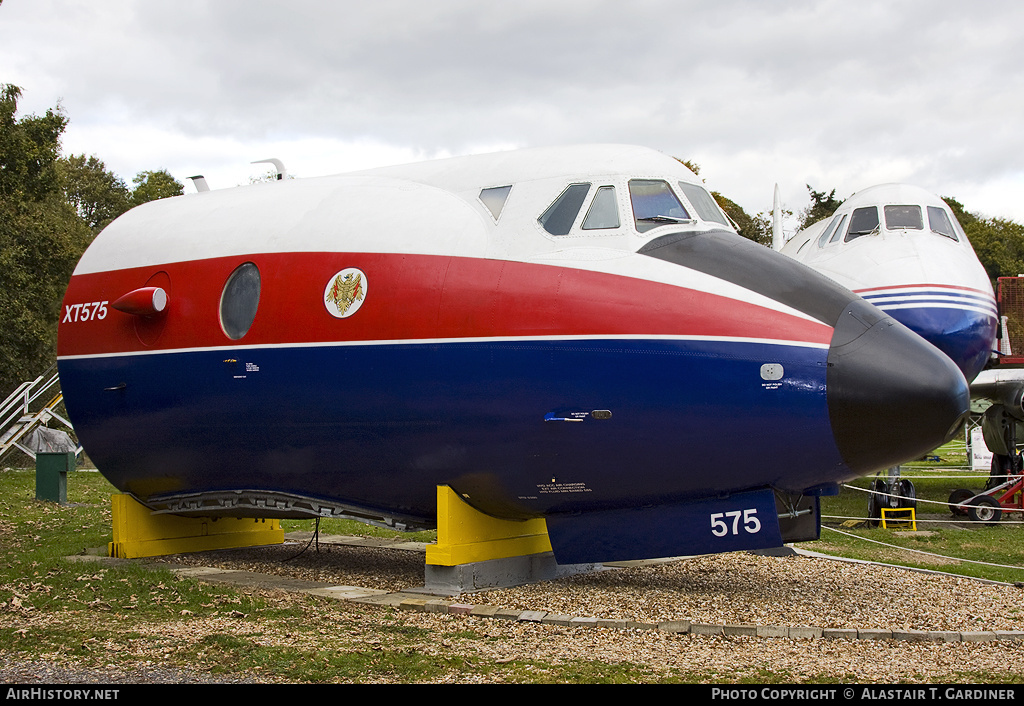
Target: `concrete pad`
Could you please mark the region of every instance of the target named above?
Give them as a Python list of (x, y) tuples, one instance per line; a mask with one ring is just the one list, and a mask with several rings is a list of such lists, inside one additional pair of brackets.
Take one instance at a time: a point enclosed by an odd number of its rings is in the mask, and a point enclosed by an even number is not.
[(670, 621), (662, 622), (657, 625), (658, 629), (666, 632), (675, 633), (689, 633), (692, 621), (686, 620), (681, 621)]
[(600, 570), (600, 564), (583, 564), (561, 565), (555, 561), (553, 553), (548, 552), (448, 566), (425, 564), (425, 586), (420, 591), (437, 595), (456, 596), (477, 591), (535, 583)]
[(632, 629), (651, 630), (658, 629), (659, 626), (655, 624), (633, 621), (627, 621), (627, 628)]
[(478, 605), (471, 608), (470, 615), (481, 617), (493, 617), (498, 610), (498, 607), (486, 605)]
[(858, 630), (858, 639), (892, 639), (892, 631), (886, 630), (867, 629), (865, 630)]
[(556, 625), (569, 627), (572, 616), (548, 613), (542, 620), (542, 624)]
[(825, 628), (823, 630), (822, 637), (826, 639), (843, 639), (854, 640), (858, 639), (858, 631), (855, 629), (845, 629)]
[(304, 592), (310, 594), (340, 600), (351, 600), (373, 596), (378, 596), (387, 595), (386, 591), (349, 586), (329, 586), (327, 587), (310, 589)]
[(522, 612), (520, 615), (519, 620), (525, 622), (533, 622), (540, 623), (548, 613), (545, 611), (536, 611), (528, 610)]
[(979, 642), (992, 641), (998, 639), (996, 633), (992, 631), (968, 631), (966, 632), (961, 632), (961, 641), (966, 642)]
[(993, 631), (999, 640), (1024, 640), (1024, 631)]
[(385, 593), (381, 594), (369, 595), (361, 598), (353, 599), (353, 602), (358, 603), (383, 606), (389, 606), (398, 608), (404, 601), (415, 598), (422, 598), (422, 597), (407, 593)]
[(691, 623), (690, 628), (690, 634), (697, 635), (724, 635), (724, 625), (718, 625), (698, 623)]
[(823, 629), (819, 627), (793, 626), (789, 628), (789, 637), (793, 639), (817, 639), (822, 637), (823, 633)]
[(907, 641), (929, 641), (933, 639), (928, 631), (908, 629), (906, 630), (893, 630), (892, 635), (893, 639)]

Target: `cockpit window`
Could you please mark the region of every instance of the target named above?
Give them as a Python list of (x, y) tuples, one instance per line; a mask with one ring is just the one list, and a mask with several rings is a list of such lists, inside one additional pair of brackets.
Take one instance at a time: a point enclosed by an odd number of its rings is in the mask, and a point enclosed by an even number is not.
[(830, 245), (832, 243), (839, 242), (847, 219), (847, 215), (843, 215), (839, 220), (834, 232), (829, 240)]
[(879, 228), (879, 220), (877, 206), (859, 208), (854, 210), (850, 219), (850, 225), (845, 237), (845, 241), (848, 242), (856, 238), (873, 233)]
[(569, 233), (591, 186), (589, 183), (582, 183), (569, 185), (538, 219), (547, 232), (553, 235), (565, 235)]
[(495, 220), (498, 220), (502, 211), (511, 189), (511, 185), (481, 189), (479, 196), (480, 200), (490, 212)]
[(719, 223), (728, 226), (729, 223), (714, 199), (705, 189), (698, 185), (680, 181), (678, 185), (684, 195), (695, 209), (699, 217), (706, 221)]
[(611, 229), (618, 228), (620, 224), (617, 199), (614, 186), (603, 186), (598, 188), (597, 192), (582, 224), (582, 230)]
[(637, 232), (642, 233), (668, 223), (692, 223), (689, 215), (679, 200), (672, 191), (668, 183), (661, 180), (646, 180), (637, 179), (629, 181), (629, 189)]
[(906, 229), (923, 230), (923, 222), (920, 206), (914, 205), (885, 205), (884, 210), (886, 230)]
[(829, 225), (825, 229), (819, 238), (817, 243), (819, 248), (824, 247), (827, 243), (835, 241), (834, 240), (830, 241), (830, 236), (840, 231), (839, 225), (845, 218), (845, 216), (835, 216)]
[(958, 240), (956, 233), (945, 211), (941, 207), (928, 206), (927, 209), (930, 229), (934, 232), (954, 240)]

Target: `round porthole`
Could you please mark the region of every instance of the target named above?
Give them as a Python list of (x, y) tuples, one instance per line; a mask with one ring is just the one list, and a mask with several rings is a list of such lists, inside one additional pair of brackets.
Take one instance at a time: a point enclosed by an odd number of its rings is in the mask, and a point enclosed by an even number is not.
[(227, 336), (235, 341), (242, 338), (252, 325), (258, 307), (260, 292), (260, 274), (256, 264), (247, 261), (233, 271), (226, 282), (222, 293), (220, 305), (220, 316), (222, 328)]

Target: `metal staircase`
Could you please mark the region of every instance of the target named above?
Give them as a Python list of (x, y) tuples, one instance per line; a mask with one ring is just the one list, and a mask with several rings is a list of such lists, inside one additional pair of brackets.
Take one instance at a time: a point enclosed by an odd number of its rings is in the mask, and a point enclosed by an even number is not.
[[(0, 460), (11, 450), (16, 448), (35, 460), (37, 451), (26, 443), (33, 431), (46, 426), (52, 420), (56, 420), (69, 430), (73, 431), (72, 424), (55, 409), (60, 406), (63, 399), (56, 366), (52, 366), (44, 374), (31, 381), (26, 381), (7, 397), (0, 407)], [(76, 443), (75, 456), (81, 455), (82, 447)], [(45, 398), (50, 397), (49, 402), (40, 405), (38, 401)]]

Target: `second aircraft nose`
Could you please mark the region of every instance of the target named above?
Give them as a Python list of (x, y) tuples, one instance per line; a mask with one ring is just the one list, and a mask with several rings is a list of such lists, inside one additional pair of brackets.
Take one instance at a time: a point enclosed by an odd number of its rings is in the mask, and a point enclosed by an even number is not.
[(969, 409), (970, 398), (966, 380), (955, 364), (936, 348), (898, 322), (861, 300), (852, 300), (837, 321), (828, 356), (827, 393), (830, 422), (840, 454), (851, 470), (863, 475), (917, 457), (943, 444), (955, 435)]

